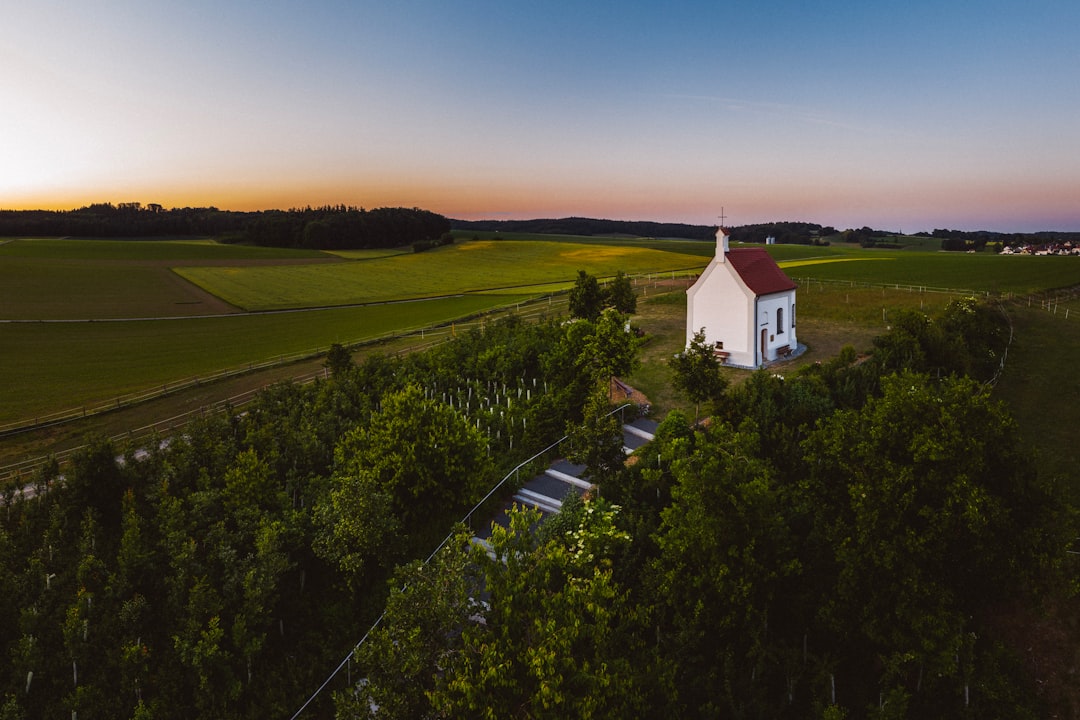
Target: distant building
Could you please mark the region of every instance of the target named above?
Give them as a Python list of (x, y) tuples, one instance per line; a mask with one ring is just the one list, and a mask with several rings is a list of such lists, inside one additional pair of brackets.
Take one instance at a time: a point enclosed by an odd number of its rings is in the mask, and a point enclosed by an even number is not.
[(729, 232), (722, 227), (717, 230), (716, 254), (699, 278), (687, 291), (687, 315), (686, 336), (688, 345), (695, 333), (704, 328), (706, 341), (713, 345), (719, 357), (729, 364), (740, 367), (755, 368), (797, 351), (796, 320), (796, 285), (779, 267), (762, 247), (729, 249)]

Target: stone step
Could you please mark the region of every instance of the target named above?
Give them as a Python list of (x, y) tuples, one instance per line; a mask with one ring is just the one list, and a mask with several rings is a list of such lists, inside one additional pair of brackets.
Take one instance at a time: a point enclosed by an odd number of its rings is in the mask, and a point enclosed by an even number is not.
[(562, 481), (583, 489), (588, 490), (592, 488), (592, 483), (587, 481), (552, 468), (545, 469), (545, 474), (549, 476)]
[(487, 555), (493, 560), (496, 558), (492, 547), (490, 543), (487, 539), (475, 536), (471, 540), (472, 544), (483, 547)]
[(656, 438), (654, 434), (643, 429), (630, 424), (628, 424), (623, 426), (623, 432), (634, 436), (646, 441), (651, 441)]
[(514, 499), (526, 505), (535, 507), (543, 511), (551, 513), (558, 513), (563, 503), (559, 500), (522, 488), (514, 495)]

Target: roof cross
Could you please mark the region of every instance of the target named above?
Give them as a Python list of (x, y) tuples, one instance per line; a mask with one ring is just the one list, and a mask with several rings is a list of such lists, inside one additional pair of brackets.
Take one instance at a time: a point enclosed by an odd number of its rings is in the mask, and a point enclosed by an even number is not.
[(721, 210), (721, 214), (718, 216), (721, 222), (720, 221), (720, 226), (723, 227), (724, 221), (726, 217), (724, 213), (724, 207), (722, 206)]

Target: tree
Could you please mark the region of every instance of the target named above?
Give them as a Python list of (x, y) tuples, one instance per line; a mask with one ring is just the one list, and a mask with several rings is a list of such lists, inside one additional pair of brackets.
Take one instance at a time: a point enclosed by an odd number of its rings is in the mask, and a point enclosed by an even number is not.
[(863, 648), (866, 663), (877, 657), (885, 662), (885, 676), (864, 681), (908, 690), (914, 714), (960, 712), (957, 703), (966, 674), (981, 672), (981, 659), (961, 652), (977, 627), (974, 623), (990, 606), (1022, 596), (1052, 564), (1059, 529), (1053, 503), (1036, 478), (1014, 422), (983, 386), (970, 379), (949, 377), (936, 382), (924, 375), (905, 373), (884, 378), (881, 398), (871, 398), (861, 410), (838, 411), (806, 440), (806, 470), (797, 505), (805, 510), (811, 531), (806, 543), (816, 567), (836, 573), (825, 618), (849, 650)]
[(600, 484), (613, 477), (623, 466), (625, 459), (622, 442), (621, 425), (618, 415), (611, 414), (608, 387), (604, 384), (597, 387), (587, 400), (584, 410), (584, 417), (581, 423), (569, 423), (567, 429), (572, 448), (568, 455), (571, 460), (585, 465), (587, 475), (593, 483)]
[(345, 373), (353, 367), (352, 354), (347, 348), (337, 343), (333, 343), (330, 347), (325, 360), (324, 366), (329, 369), (332, 375), (336, 377)]
[(434, 399), (426, 399), (420, 386), (412, 384), (383, 396), (381, 410), (372, 415), (369, 423), (344, 435), (335, 452), (334, 486), (327, 499), (316, 508), (319, 536), (316, 550), (352, 574), (360, 571), (367, 560), (377, 559), (384, 564), (427, 545), (462, 509), (472, 506), (486, 488), (491, 468), (486, 437), (460, 413)]
[(613, 580), (610, 560), (630, 538), (616, 524), (617, 509), (600, 501), (586, 500), (579, 508), (580, 515), (571, 532), (541, 543), (533, 529), (540, 516), (535, 510), (511, 511), (509, 527), (493, 526), (490, 541), (493, 558), (481, 546), (473, 549), (472, 561), (483, 570), (485, 585), (491, 596), (482, 622), (464, 627), (462, 650), (454, 656), (439, 689), (433, 695), (433, 704), (444, 716), (491, 718), (637, 717), (644, 715), (637, 677), (636, 651), (640, 651), (638, 615), (628, 603), (626, 591)]
[(636, 312), (637, 299), (630, 280), (623, 271), (619, 270), (615, 277), (606, 289), (606, 304), (624, 315), (630, 315)]
[(574, 317), (589, 320), (594, 320), (598, 318), (604, 305), (604, 295), (596, 278), (583, 270), (579, 270), (575, 284), (571, 289), (569, 295), (569, 312)]
[(720, 364), (711, 347), (705, 340), (705, 329), (696, 332), (687, 348), (669, 361), (669, 367), (674, 371), (673, 382), (677, 391), (695, 403), (695, 422), (699, 417), (701, 403), (706, 401), (713, 402), (718, 401), (723, 395), (729, 383), (721, 374)]
[(430, 701), (441, 680), (439, 669), (449, 668), (461, 650), (463, 630), (479, 610), (479, 603), (474, 600), (482, 591), (477, 567), (470, 562), (471, 533), (460, 527), (449, 542), (426, 564), (416, 561), (396, 569), (382, 620), (353, 654), (358, 671), (364, 679), (353, 688), (335, 696), (336, 718), (369, 718), (410, 720), (437, 716)]
[(696, 435), (692, 452), (672, 460), (672, 503), (661, 512), (662, 524), (656, 536), (660, 553), (655, 564), (657, 591), (669, 623), (661, 641), (661, 662), (670, 664), (677, 679), (678, 717), (780, 717), (788, 700), (787, 692), (770, 693), (783, 669), (776, 661), (785, 645), (784, 625), (791, 613), (786, 605), (786, 586), (799, 571), (782, 493), (767, 462), (754, 456), (758, 440), (718, 422)]
[(593, 324), (592, 332), (581, 339), (577, 365), (578, 370), (585, 375), (593, 386), (599, 384), (608, 387), (612, 377), (632, 373), (639, 363), (637, 356), (638, 340), (630, 331), (625, 317), (613, 308), (605, 308)]

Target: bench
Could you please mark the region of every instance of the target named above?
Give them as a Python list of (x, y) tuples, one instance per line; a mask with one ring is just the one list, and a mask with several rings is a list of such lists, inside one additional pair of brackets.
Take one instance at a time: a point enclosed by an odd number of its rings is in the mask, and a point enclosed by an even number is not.
[(634, 391), (635, 390), (621, 381), (617, 378), (613, 378), (613, 381), (617, 388), (623, 392), (627, 398), (631, 397)]
[(777, 348), (776, 351), (776, 356), (781, 357), (788, 357), (792, 354), (792, 350), (790, 345), (784, 345)]

